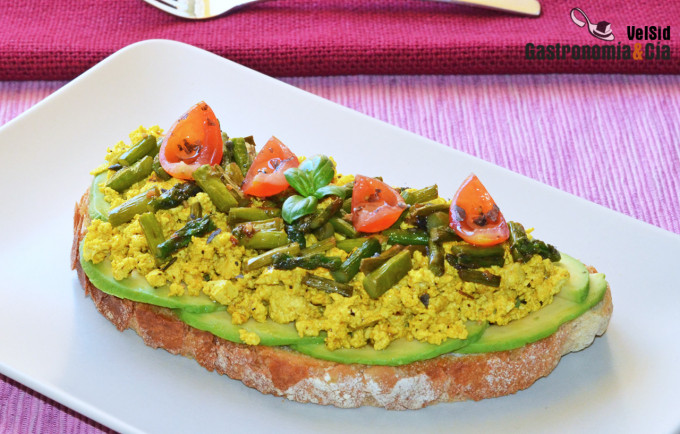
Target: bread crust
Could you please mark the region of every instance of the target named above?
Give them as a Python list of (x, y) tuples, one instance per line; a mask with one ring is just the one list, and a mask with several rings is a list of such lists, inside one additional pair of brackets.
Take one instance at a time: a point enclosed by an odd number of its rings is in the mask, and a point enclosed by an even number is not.
[[(82, 269), (79, 257), (79, 246), (89, 223), (87, 191), (76, 205), (74, 215), (74, 240), (71, 253), (71, 262), (87, 295), (91, 297), (97, 309), (121, 331), (129, 328), (135, 331), (148, 346), (195, 359), (201, 366), (240, 381), (261, 392), (297, 401), (348, 408), (363, 406), (375, 406), (393, 410), (418, 409), (435, 403), (484, 399), (512, 394), (529, 387), (538, 379), (551, 373), (563, 355), (585, 348), (606, 331), (613, 308), (609, 285), (602, 301), (580, 317), (564, 324), (551, 336), (517, 349), (492, 353), (465, 355), (446, 355), (401, 366), (376, 366), (357, 364), (344, 364), (317, 359), (283, 347), (252, 346), (231, 342), (186, 325), (169, 309), (123, 299), (107, 294), (94, 287)], [(590, 266), (590, 273), (597, 272)]]

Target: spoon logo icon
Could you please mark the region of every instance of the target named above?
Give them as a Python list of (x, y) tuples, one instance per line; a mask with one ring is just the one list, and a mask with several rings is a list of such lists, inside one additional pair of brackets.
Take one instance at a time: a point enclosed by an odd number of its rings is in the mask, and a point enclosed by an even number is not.
[[(591, 23), (585, 12), (578, 8), (573, 8), (570, 13), (572, 21), (578, 26), (581, 27), (587, 26), (589, 33), (596, 38), (606, 41), (614, 40), (614, 36), (611, 30), (611, 24), (605, 21), (601, 21), (596, 24)], [(584, 20), (582, 20), (577, 17), (578, 12)]]

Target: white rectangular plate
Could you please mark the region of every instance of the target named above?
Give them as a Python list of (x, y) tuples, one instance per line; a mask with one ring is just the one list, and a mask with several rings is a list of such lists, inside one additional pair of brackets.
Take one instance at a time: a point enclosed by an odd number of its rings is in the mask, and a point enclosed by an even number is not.
[[(678, 261), (680, 254), (679, 237), (339, 106), (201, 50), (171, 41), (146, 41), (121, 50), (0, 130), (3, 161), (3, 247), (0, 251), (2, 294), (0, 301), (0, 371), (114, 429), (127, 432), (209, 432), (213, 431), (344, 432), (381, 431), (392, 433), (464, 430), (479, 432), (531, 432), (601, 430), (616, 432), (668, 432), (680, 427), (680, 344)], [(583, 352), (566, 356), (552, 374), (516, 395), (484, 401), (436, 405), (419, 411), (391, 412), (373, 408), (346, 410), (292, 402), (258, 393), (229, 378), (210, 373), (191, 360), (147, 347), (133, 332), (119, 333), (87, 300), (69, 264), (73, 205), (90, 184), (89, 171), (102, 161), (105, 150), (139, 125), (168, 127), (186, 109), (202, 99), (210, 104), (230, 136), (253, 134), (260, 145), (274, 134), (301, 156), (322, 153), (335, 156), (341, 172), (383, 176), (392, 185), (424, 186), (436, 182), (448, 197), (471, 171), (482, 179), (507, 217), (537, 228), (536, 235), (607, 274), (613, 289), (614, 315), (607, 334)]]

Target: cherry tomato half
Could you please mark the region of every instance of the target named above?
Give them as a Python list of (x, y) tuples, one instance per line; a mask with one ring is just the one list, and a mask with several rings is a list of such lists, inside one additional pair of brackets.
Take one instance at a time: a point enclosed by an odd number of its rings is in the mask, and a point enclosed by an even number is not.
[(360, 175), (356, 175), (354, 183), (353, 193), (351, 205), (352, 207), (352, 221), (355, 228), (361, 232), (372, 233), (381, 231), (388, 228), (397, 221), (401, 214), (407, 207), (406, 203), (399, 193), (388, 185), (376, 179)]
[(508, 226), (500, 210), (484, 186), (475, 174), (471, 174), (463, 183), (454, 196), (452, 202), (450, 210), (450, 226), (464, 241), (477, 246), (489, 246), (502, 243), (509, 238), (509, 231)]
[(162, 142), (159, 154), (160, 164), (167, 173), (176, 178), (190, 180), (194, 171), (199, 167), (206, 164), (214, 165), (221, 162), (223, 154), (223, 145), (219, 122), (212, 110), (206, 103), (202, 101), (192, 107), (170, 127), (165, 138)]
[(252, 196), (263, 197), (268, 197), (282, 192), (290, 185), (285, 178), (284, 173), (287, 169), (300, 166), (297, 156), (290, 151), (278, 138), (272, 136), (257, 155), (247, 173), (242, 188), (244, 193)]

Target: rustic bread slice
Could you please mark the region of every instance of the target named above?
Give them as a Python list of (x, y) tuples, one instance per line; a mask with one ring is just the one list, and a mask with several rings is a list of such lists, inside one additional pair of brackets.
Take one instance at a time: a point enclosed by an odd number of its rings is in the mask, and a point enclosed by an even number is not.
[(395, 367), (337, 363), (313, 358), (283, 347), (250, 346), (231, 342), (184, 324), (168, 309), (118, 298), (104, 293), (92, 285), (81, 267), (78, 247), (89, 223), (88, 208), (88, 192), (75, 206), (74, 221), (74, 240), (71, 254), (72, 268), (76, 269), (85, 293), (91, 297), (97, 309), (120, 330), (132, 329), (150, 346), (192, 358), (208, 370), (224, 374), (264, 393), (283, 397), (300, 402), (309, 402), (346, 408), (368, 405), (397, 410), (416, 409), (440, 402), (476, 400), (507, 395), (529, 387), (538, 379), (549, 374), (557, 365), (562, 355), (585, 348), (606, 331), (613, 308), (609, 286), (602, 301), (580, 317), (564, 324), (551, 336), (517, 349), (493, 353), (465, 355), (443, 355), (432, 359)]

